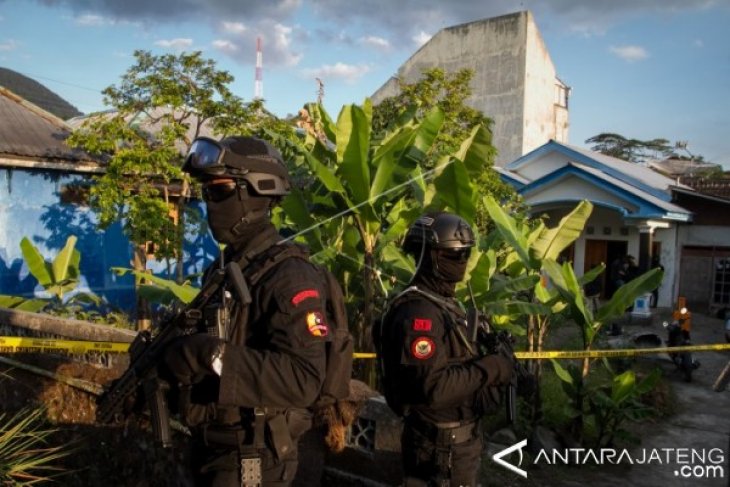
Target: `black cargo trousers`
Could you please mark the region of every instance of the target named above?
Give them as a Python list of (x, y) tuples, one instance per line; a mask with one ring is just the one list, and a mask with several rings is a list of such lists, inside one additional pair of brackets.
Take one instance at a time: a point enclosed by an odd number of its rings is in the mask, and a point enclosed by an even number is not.
[(405, 487), (475, 487), (480, 466), (483, 445), (478, 421), (467, 423), (428, 423), (424, 421), (411, 421), (406, 417), (401, 440)]

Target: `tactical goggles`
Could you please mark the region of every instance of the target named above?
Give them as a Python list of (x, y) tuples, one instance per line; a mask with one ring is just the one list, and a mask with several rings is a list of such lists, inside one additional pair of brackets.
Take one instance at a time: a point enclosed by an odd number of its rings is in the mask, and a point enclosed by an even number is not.
[(216, 141), (206, 137), (200, 137), (195, 139), (191, 146), (185, 161), (183, 168), (191, 172), (191, 174), (200, 173), (208, 173), (212, 175), (219, 173), (223, 173), (225, 170), (224, 158), (228, 152)]
[(239, 187), (245, 187), (245, 183), (230, 179), (223, 180), (215, 180), (202, 184), (202, 196), (204, 201), (219, 202), (224, 200), (236, 193)]
[(439, 249), (440, 254), (450, 260), (457, 262), (463, 263), (468, 261), (471, 254), (471, 247), (466, 247), (464, 248), (453, 248)]
[(197, 137), (191, 146), (182, 169), (197, 179), (208, 181), (218, 178), (227, 178), (246, 181), (246, 185), (258, 195), (263, 196), (283, 196), (288, 194), (290, 185), (287, 171), (280, 157), (270, 152), (277, 152), (262, 141), (258, 141), (259, 146), (254, 149), (264, 151), (264, 153), (242, 154), (232, 151), (225, 145), (207, 137)]

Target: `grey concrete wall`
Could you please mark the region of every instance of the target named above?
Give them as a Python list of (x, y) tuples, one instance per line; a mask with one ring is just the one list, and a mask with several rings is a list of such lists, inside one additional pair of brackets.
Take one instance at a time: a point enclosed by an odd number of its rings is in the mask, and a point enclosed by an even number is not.
[[(454, 72), (466, 68), (473, 69), (472, 95), (467, 102), (493, 120), (493, 142), (498, 151), (496, 165), (503, 166), (553, 138), (566, 142), (560, 137), (567, 136), (567, 108), (556, 107), (556, 79), (554, 67), (531, 14), (526, 11), (451, 27), (440, 31), (399, 68), (397, 77), (408, 83), (416, 82), (424, 70), (437, 66), (448, 72)], [(398, 88), (394, 79), (389, 79), (371, 98), (376, 105), (386, 97), (397, 94)]]

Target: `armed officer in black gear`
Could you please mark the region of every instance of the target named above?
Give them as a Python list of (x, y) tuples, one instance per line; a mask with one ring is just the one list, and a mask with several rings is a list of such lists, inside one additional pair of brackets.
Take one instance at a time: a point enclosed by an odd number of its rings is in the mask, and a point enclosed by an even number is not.
[(466, 221), (454, 214), (442, 212), (423, 215), (409, 229), (404, 241), (404, 250), (415, 258), (417, 270), (408, 288), (391, 300), (379, 328), (374, 326), (374, 338), (380, 361), (382, 381), (388, 405), (404, 419), (404, 428), (401, 440), (405, 486), (475, 486), (482, 450), (479, 420), (484, 411), (483, 403), (489, 389), (508, 384), (513, 374), (513, 363), (499, 355), (476, 356), (467, 338), (465, 311), (455, 299), (455, 287), (464, 277), (468, 258), (475, 243), (474, 234)]
[(197, 138), (192, 145), (183, 169), (201, 182), (209, 226), (215, 239), (226, 246), (218, 262), (206, 271), (206, 279), (230, 262), (238, 262), (245, 280), (245, 289), (226, 280), (216, 303), (203, 309), (203, 320), (207, 331), (182, 338), (170, 345), (165, 354), (161, 374), (168, 375), (179, 396), (177, 408), (193, 434), (193, 466), (196, 485), (222, 487), (248, 485), (283, 486), (291, 484), (297, 465), (297, 440), (311, 425), (310, 407), (320, 391), (325, 377), (325, 343), (331, 339), (325, 304), (327, 288), (317, 267), (308, 261), (306, 253), (293, 243), (283, 241), (270, 221), (270, 210), (289, 192), (290, 184), (280, 153), (266, 142), (252, 137), (227, 137), (218, 142), (208, 138)]

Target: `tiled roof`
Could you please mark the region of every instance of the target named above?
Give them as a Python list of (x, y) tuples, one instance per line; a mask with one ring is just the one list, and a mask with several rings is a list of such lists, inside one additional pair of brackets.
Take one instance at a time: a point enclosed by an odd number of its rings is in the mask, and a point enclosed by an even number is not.
[(680, 182), (692, 188), (697, 192), (722, 198), (730, 199), (730, 177), (713, 178), (680, 176)]
[(0, 158), (9, 159), (32, 160), (42, 160), (46, 162), (56, 162), (67, 163), (72, 162), (91, 161), (90, 157), (82, 151), (70, 147), (64, 142), (71, 132), (70, 127), (62, 120), (27, 101), (8, 90), (0, 87)]

